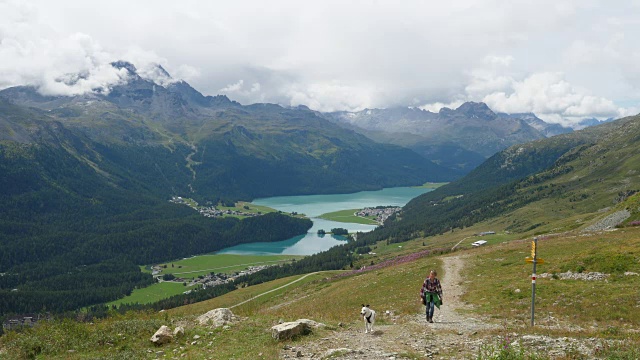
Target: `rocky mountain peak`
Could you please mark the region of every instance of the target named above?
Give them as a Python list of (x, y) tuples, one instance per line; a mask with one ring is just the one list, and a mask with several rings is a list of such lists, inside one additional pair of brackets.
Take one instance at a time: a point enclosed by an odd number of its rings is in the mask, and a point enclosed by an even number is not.
[(481, 102), (466, 102), (455, 110), (456, 113), (460, 113), (470, 117), (489, 117), (494, 118), (496, 115), (485, 103)]
[(127, 61), (122, 60), (118, 60), (111, 63), (111, 64), (114, 68), (121, 69), (125, 69), (132, 75), (137, 74), (137, 70), (135, 66), (131, 63)]
[(171, 78), (171, 76), (161, 65), (157, 64), (155, 67), (159, 73), (160, 73), (165, 76), (169, 78)]

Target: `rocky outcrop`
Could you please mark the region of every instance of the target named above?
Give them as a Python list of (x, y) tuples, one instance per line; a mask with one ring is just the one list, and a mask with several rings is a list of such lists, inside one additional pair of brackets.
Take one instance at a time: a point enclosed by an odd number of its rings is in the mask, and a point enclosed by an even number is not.
[(299, 319), (292, 322), (287, 322), (276, 325), (271, 328), (272, 337), (277, 340), (281, 340), (290, 339), (297, 336), (304, 335), (310, 333), (312, 328), (316, 328), (325, 326), (324, 324), (315, 322), (315, 321), (307, 319)]
[(607, 274), (598, 272), (590, 272), (576, 273), (570, 271), (563, 273), (554, 273), (556, 274), (549, 273), (544, 273), (537, 275), (541, 278), (546, 278), (564, 280), (572, 280), (595, 281), (599, 281), (606, 280), (611, 274)]
[(590, 232), (601, 231), (613, 228), (621, 223), (631, 216), (631, 214), (627, 209), (618, 211), (609, 215), (593, 224), (583, 229), (583, 232)]
[(150, 340), (156, 345), (161, 345), (166, 343), (171, 342), (174, 336), (170, 328), (165, 325), (162, 325), (151, 338)]
[(206, 313), (202, 315), (197, 318), (197, 322), (201, 325), (213, 325), (214, 327), (218, 327), (226, 325), (239, 320), (239, 318), (232, 313), (228, 308), (217, 308)]

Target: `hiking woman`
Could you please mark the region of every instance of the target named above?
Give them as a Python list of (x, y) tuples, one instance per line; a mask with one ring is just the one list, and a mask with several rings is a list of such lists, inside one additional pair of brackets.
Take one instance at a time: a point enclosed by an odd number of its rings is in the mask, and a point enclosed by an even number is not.
[(434, 306), (437, 306), (439, 309), (442, 302), (442, 290), (440, 281), (436, 278), (437, 274), (436, 270), (431, 270), (428, 277), (425, 280), (422, 286), (420, 293), (420, 297), (424, 305), (426, 305), (426, 317), (428, 322), (433, 323)]

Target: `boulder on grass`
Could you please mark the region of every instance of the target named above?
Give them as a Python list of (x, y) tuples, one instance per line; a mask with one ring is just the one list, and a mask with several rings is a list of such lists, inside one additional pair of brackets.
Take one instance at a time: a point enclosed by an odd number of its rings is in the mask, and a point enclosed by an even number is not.
[(198, 317), (197, 320), (200, 325), (207, 325), (211, 324), (215, 327), (223, 326), (238, 320), (238, 317), (233, 314), (228, 308), (217, 308), (206, 313)]
[(291, 339), (296, 336), (308, 334), (311, 330), (311, 328), (316, 328), (321, 327), (326, 325), (307, 319), (299, 319), (292, 322), (287, 322), (276, 325), (271, 328), (273, 338), (279, 340)]
[(302, 335), (308, 334), (310, 331), (310, 326), (304, 322), (295, 321), (291, 322), (287, 322), (273, 326), (271, 329), (272, 337), (277, 340), (283, 340), (290, 339), (297, 336)]
[(172, 341), (173, 337), (173, 334), (170, 328), (164, 325), (162, 325), (151, 338), (150, 340), (156, 345), (161, 345)]

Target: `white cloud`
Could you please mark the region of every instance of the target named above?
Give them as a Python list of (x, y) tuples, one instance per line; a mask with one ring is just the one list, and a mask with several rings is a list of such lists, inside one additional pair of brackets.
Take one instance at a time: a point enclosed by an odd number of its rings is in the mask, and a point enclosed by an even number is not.
[(589, 117), (605, 118), (617, 116), (625, 110), (616, 106), (611, 100), (589, 94), (586, 90), (574, 86), (565, 80), (564, 74), (548, 72), (532, 74), (521, 80), (513, 79), (511, 92), (495, 92), (484, 95), (481, 100), (496, 111), (510, 113), (532, 112), (544, 119), (569, 125), (579, 119)]
[(48, 94), (75, 95), (90, 91), (107, 92), (112, 85), (122, 82), (127, 75), (107, 65), (111, 58), (90, 36), (79, 32), (63, 35), (44, 25), (39, 24), (39, 13), (31, 6), (16, 2), (5, 2), (0, 4), (0, 60), (0, 87), (28, 84), (38, 86), (43, 93)]
[(181, 79), (188, 82), (189, 81), (198, 78), (201, 74), (201, 70), (193, 66), (185, 64), (182, 64), (177, 67), (172, 75), (177, 79)]
[(369, 89), (358, 88), (342, 84), (337, 81), (331, 81), (333, 82), (308, 84), (309, 85), (296, 84), (285, 90), (285, 94), (290, 100), (289, 105), (293, 106), (304, 105), (316, 110), (328, 112), (343, 110), (354, 111), (359, 111), (371, 107), (373, 95), (369, 93)]
[[(640, 36), (640, 22), (636, 19), (637, 7), (630, 3), (611, 5), (603, 0), (587, 0), (517, 2), (506, 4), (496, 0), (463, 0), (452, 2), (402, 1), (347, 2), (335, 0), (301, 2), (293, 0), (216, 2), (155, 0), (94, 2), (75, 0), (0, 1), (0, 88), (22, 84), (34, 84), (54, 92), (70, 93), (108, 88), (122, 79), (105, 66), (108, 62), (121, 59), (134, 63), (143, 76), (162, 83), (171, 82), (153, 66), (158, 63), (176, 79), (184, 79), (207, 96), (223, 92), (241, 103), (273, 102), (285, 105), (304, 104), (316, 109), (352, 110), (365, 108), (416, 105), (432, 109), (466, 100), (482, 101), (485, 97), (501, 108), (528, 111), (543, 110), (566, 121), (579, 114), (602, 115), (626, 112), (640, 104), (640, 54), (634, 41)], [(69, 74), (82, 74), (82, 81), (69, 82)]]
[(264, 95), (261, 91), (261, 87), (260, 83), (252, 83), (249, 88), (245, 87), (244, 80), (240, 79), (235, 83), (230, 84), (219, 90), (220, 93), (227, 95), (232, 98), (241, 101), (246, 101), (247, 99), (258, 100), (253, 102), (264, 102)]
[(446, 104), (441, 102), (437, 102), (423, 105), (418, 107), (421, 109), (436, 113), (440, 111), (443, 108), (455, 109), (457, 108), (465, 102), (463, 100), (459, 100)]
[(616, 106), (612, 100), (591, 94), (588, 90), (575, 86), (566, 80), (565, 74), (561, 72), (543, 72), (521, 75), (511, 66), (519, 64), (513, 56), (498, 56), (492, 55), (484, 58), (481, 66), (470, 71), (468, 83), (463, 92), (458, 95), (457, 100), (446, 105), (440, 102), (432, 103), (421, 106), (421, 108), (434, 111), (444, 106), (454, 108), (464, 101), (483, 101), (496, 112), (515, 113), (533, 112), (546, 121), (571, 126), (585, 118), (595, 117), (601, 119), (621, 116), (632, 113), (634, 109), (629, 109)]
[[(105, 50), (91, 35), (81, 32), (63, 33), (46, 24), (46, 18), (38, 8), (30, 4), (16, 1), (0, 2), (0, 89), (18, 85), (32, 85), (37, 87), (41, 93), (48, 95), (77, 95), (92, 92), (108, 93), (113, 86), (127, 82), (127, 70), (113, 68), (110, 63), (117, 60), (124, 59), (135, 64), (139, 75), (164, 86), (176, 81), (157, 68), (159, 64), (167, 64), (166, 60), (154, 53), (135, 46), (120, 50), (121, 55)], [(189, 75), (198, 74), (193, 68), (181, 67), (182, 73)]]
[(244, 85), (244, 79), (243, 81), (242, 79), (237, 82), (233, 84), (230, 84), (223, 88), (219, 90), (220, 92), (225, 93), (232, 92), (230, 93), (236, 92), (240, 92)]

